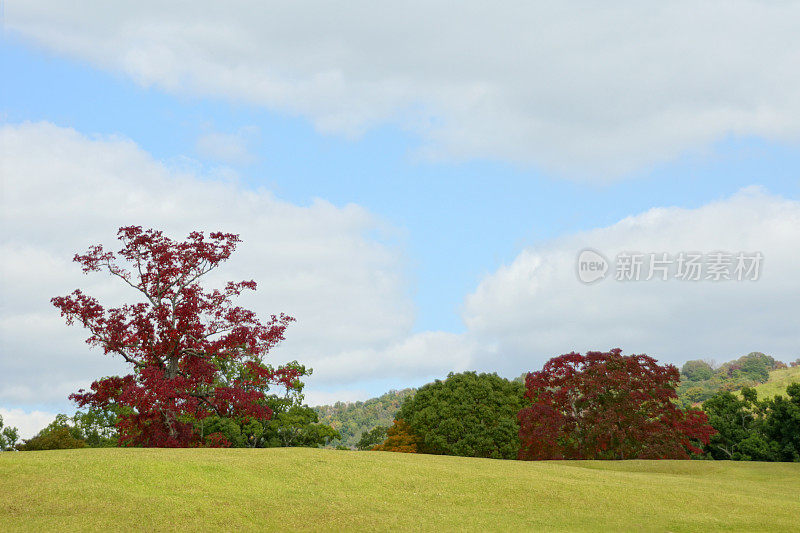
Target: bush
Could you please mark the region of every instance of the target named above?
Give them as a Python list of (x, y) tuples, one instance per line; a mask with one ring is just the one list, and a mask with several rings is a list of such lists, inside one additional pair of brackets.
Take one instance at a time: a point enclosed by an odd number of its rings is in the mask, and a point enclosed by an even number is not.
[(25, 440), (22, 445), (17, 448), (22, 451), (30, 451), (84, 448), (86, 445), (85, 441), (77, 439), (70, 433), (70, 429), (65, 426), (47, 427), (33, 438)]
[(419, 436), (415, 434), (404, 420), (400, 419), (394, 421), (393, 425), (387, 430), (387, 439), (383, 444), (374, 446), (372, 451), (386, 451), (406, 453), (418, 453), (421, 440)]

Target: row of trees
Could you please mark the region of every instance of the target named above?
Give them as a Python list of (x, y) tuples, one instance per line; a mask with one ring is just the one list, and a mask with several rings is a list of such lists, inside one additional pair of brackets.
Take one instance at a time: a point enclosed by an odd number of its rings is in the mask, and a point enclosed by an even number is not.
[(404, 402), (385, 442), (372, 449), (507, 459), (607, 459), (664, 458), (685, 459), (702, 453), (715, 431), (702, 411), (682, 409), (677, 404), (676, 386), (679, 380), (678, 370), (673, 365), (661, 366), (651, 357), (644, 355), (622, 355), (621, 350), (615, 349), (608, 352), (569, 353), (552, 359), (539, 371), (528, 374), (524, 384), (491, 374), (462, 373), (449, 375), (447, 379), (426, 385)]
[[(681, 376), (673, 365), (662, 366), (646, 355), (623, 355), (619, 349), (606, 352), (569, 353), (552, 359), (541, 370), (527, 374), (524, 387), (517, 381), (509, 381), (492, 374), (461, 373), (422, 387), (415, 396), (405, 401), (384, 442), (370, 448), (375, 450), (501, 458), (540, 459), (616, 459), (695, 458), (776, 461), (800, 461), (800, 383), (790, 385), (785, 394), (759, 401), (755, 390), (745, 387), (739, 396), (727, 391), (719, 392), (703, 403), (701, 410), (682, 407), (675, 390)], [(751, 354), (741, 359), (748, 361), (764, 359)], [(363, 445), (369, 444), (373, 433), (365, 435)]]

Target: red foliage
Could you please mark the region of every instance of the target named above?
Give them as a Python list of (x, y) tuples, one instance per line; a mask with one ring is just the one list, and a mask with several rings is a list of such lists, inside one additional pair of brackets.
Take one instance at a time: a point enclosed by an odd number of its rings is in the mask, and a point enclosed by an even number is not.
[(383, 444), (374, 446), (372, 451), (386, 451), (406, 453), (418, 453), (418, 446), (421, 440), (420, 437), (413, 433), (410, 427), (403, 419), (395, 420), (387, 432), (387, 439)]
[(208, 436), (205, 441), (205, 447), (214, 448), (226, 448), (231, 446), (231, 444), (225, 436), (221, 433), (213, 433)]
[[(87, 343), (101, 348), (106, 354), (119, 355), (132, 366), (132, 373), (123, 377), (109, 377), (94, 381), (89, 392), (82, 390), (70, 397), (81, 406), (120, 407), (120, 443), (131, 446), (181, 447), (200, 444), (192, 422), (214, 414), (222, 416), (247, 416), (267, 420), (272, 414), (265, 402), (265, 392), (271, 384), (280, 384), (288, 388), (296, 386), (300, 371), (292, 367), (274, 368), (263, 363), (263, 356), (284, 338), (285, 327), (294, 319), (283, 314), (271, 316), (267, 322), (261, 322), (252, 311), (233, 305), (232, 299), (245, 290), (256, 290), (255, 281), (229, 282), (223, 290), (203, 291), (197, 280), (230, 258), (240, 240), (235, 234), (192, 232), (184, 242), (173, 241), (157, 231), (131, 226), (120, 228), (117, 236), (124, 246), (117, 254), (105, 251), (101, 245), (91, 247), (86, 254), (73, 257), (83, 268), (83, 272), (107, 271), (140, 292), (143, 302), (106, 309), (95, 299), (77, 290), (68, 296), (52, 298), (52, 302), (71, 325), (76, 321), (90, 331)], [(119, 265), (118, 258), (132, 265), (130, 271)]]
[(716, 431), (707, 424), (707, 416), (701, 411), (683, 411), (673, 402), (677, 397), (675, 388), (679, 380), (679, 371), (673, 365), (661, 366), (648, 355), (622, 355), (619, 348), (608, 352), (569, 353), (552, 359), (546, 363), (541, 371), (529, 373), (526, 379), (526, 396), (533, 404), (519, 412), (521, 447), (518, 458), (530, 460), (551, 459), (655, 459), (660, 458), (687, 459), (690, 453), (701, 453), (698, 443), (706, 444)]

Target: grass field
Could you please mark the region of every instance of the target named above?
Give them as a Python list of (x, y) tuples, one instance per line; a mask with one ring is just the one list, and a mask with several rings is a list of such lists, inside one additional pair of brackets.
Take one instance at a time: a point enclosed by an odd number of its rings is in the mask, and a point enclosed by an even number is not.
[(796, 531), (800, 523), (800, 464), (681, 461), (569, 462), (524, 462), (388, 453), (291, 448), (287, 449), (94, 449), (9, 453), (0, 453), (0, 531), (136, 530), (141, 531), (182, 530), (519, 530)]

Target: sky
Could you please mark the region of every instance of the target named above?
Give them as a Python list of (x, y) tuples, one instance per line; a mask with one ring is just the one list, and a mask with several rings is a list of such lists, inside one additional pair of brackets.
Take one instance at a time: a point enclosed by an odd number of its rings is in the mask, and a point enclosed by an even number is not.
[[(78, 2), (6, 1), (0, 50), (0, 151), (1, 203), (0, 414), (28, 437), (60, 412), (75, 411), (66, 396), (101, 376), (125, 371), (122, 364), (86, 347), (80, 329), (66, 326), (48, 300), (78, 287), (113, 302), (131, 295), (102, 276), (83, 276), (70, 257), (97, 242), (113, 246), (117, 227), (133, 224), (161, 229), (177, 239), (195, 229), (241, 233), (243, 241), (235, 257), (209, 283), (253, 278), (260, 289), (242, 301), (264, 315), (284, 311), (298, 318), (272, 356), (276, 362), (296, 359), (315, 368), (306, 389), (309, 404), (362, 399), (466, 370), (495, 371), (509, 378), (540, 367), (547, 358), (574, 350), (621, 348), (677, 364), (700, 357), (722, 362), (758, 349), (786, 362), (800, 356), (800, 277), (800, 78), (799, 2), (619, 3), (610, 8), (579, 1), (580, 7), (536, 2), (505, 3), (502, 8), (479, 2), (450, 3), (176, 2)], [(739, 252), (764, 256), (757, 280), (615, 280), (613, 262), (620, 253)], [(577, 256), (586, 247), (598, 251), (611, 263), (608, 278), (586, 285), (576, 275)]]

